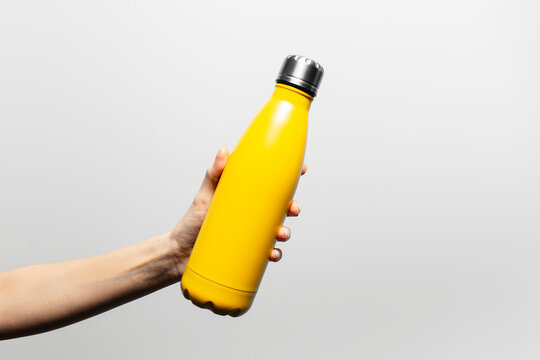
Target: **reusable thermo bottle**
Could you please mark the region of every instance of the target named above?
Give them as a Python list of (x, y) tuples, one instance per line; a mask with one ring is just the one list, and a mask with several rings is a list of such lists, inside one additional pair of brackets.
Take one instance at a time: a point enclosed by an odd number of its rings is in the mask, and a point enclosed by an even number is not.
[(209, 309), (217, 314), (236, 316), (242, 315), (250, 308), (267, 265), (269, 255), (274, 245), (278, 229), (283, 222), (299, 181), (305, 152), (308, 124), (308, 112), (311, 102), (316, 95), (324, 70), (317, 62), (302, 56), (292, 55), (286, 58), (277, 77), (275, 89), (271, 97), (251, 123), (229, 157), (216, 189), (181, 281), (181, 286), (184, 296), (198, 306)]

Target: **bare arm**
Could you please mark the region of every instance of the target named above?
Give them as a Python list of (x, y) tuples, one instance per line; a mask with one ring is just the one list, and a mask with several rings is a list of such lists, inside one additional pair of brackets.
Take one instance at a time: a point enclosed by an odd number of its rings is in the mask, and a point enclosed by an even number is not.
[[(0, 340), (39, 333), (62, 327), (95, 315), (180, 281), (201, 225), (228, 157), (228, 149), (222, 148), (209, 168), (199, 191), (186, 213), (171, 232), (104, 254), (87, 258), (57, 263), (24, 267), (0, 274)], [(286, 227), (280, 227), (277, 236), (278, 241), (286, 241), (290, 236), (290, 230)], [(296, 217), (301, 209), (296, 201), (292, 201), (287, 214)], [(275, 248), (269, 255), (271, 261), (278, 261), (281, 257), (281, 251)]]
[(109, 253), (88, 258), (57, 263), (25, 267), (0, 274), (0, 339), (22, 336), (50, 330), (87, 318), (179, 281), (181, 275), (170, 250), (169, 233)]

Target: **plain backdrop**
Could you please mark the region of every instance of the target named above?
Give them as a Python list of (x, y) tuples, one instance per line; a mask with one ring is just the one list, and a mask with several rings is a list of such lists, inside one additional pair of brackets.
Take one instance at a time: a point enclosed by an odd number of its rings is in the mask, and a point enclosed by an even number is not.
[(288, 54), (303, 54), (321, 63), (327, 71), (312, 107), (306, 159), (309, 169), (295, 196), (303, 208), (300, 218), (287, 220), (293, 239), (281, 246), (285, 255), (279, 264), (270, 264), (252, 309), (242, 318), (219, 317), (184, 300), (178, 284), (78, 324), (45, 334), (0, 342), (0, 358), (5, 359), (445, 359), (536, 359), (540, 358), (540, 7), (537, 1), (388, 1), (106, 1), (0, 1), (0, 272), (30, 264), (53, 262), (99, 254), (169, 231), (186, 210), (221, 144), (232, 149), (255, 114), (270, 96), (280, 64)]

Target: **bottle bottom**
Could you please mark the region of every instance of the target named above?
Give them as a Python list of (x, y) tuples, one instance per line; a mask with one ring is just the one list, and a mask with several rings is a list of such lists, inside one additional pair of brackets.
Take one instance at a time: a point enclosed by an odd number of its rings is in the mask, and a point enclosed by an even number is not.
[(221, 285), (206, 278), (194, 272), (187, 266), (181, 280), (181, 287), (183, 295), (195, 305), (199, 307), (209, 309), (214, 313), (219, 315), (237, 317), (242, 315), (248, 311), (254, 299), (256, 292), (248, 292), (234, 289)]

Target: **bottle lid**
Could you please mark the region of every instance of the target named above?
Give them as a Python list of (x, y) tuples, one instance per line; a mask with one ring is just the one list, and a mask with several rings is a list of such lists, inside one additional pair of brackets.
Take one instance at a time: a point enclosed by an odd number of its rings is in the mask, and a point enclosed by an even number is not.
[(324, 72), (323, 67), (315, 61), (303, 56), (297, 55), (289, 55), (284, 61), (277, 77), (276, 82), (290, 85), (303, 91), (314, 97), (316, 96), (320, 82), (321, 82)]

